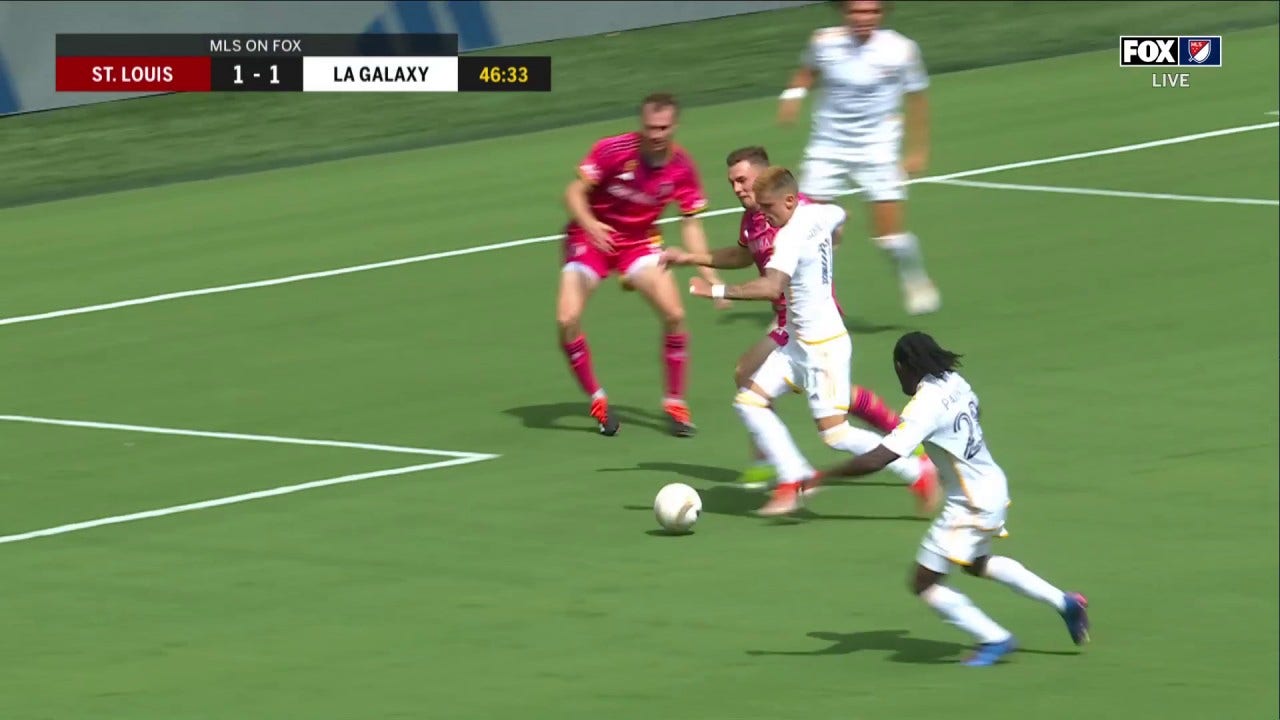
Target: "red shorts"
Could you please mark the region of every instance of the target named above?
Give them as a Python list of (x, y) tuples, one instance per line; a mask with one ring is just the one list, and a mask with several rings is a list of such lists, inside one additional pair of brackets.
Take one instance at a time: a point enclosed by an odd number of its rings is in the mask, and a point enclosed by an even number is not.
[(614, 272), (626, 276), (647, 266), (657, 264), (662, 250), (662, 237), (656, 234), (639, 240), (618, 238), (619, 245), (611, 252), (602, 251), (593, 245), (585, 231), (576, 225), (570, 225), (566, 230), (563, 256), (564, 268), (587, 272), (599, 279), (604, 279)]

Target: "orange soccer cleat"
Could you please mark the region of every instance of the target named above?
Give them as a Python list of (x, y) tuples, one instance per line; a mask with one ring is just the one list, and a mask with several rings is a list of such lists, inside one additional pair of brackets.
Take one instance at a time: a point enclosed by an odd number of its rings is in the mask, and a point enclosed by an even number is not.
[(670, 433), (676, 437), (691, 437), (696, 433), (696, 428), (691, 421), (691, 416), (688, 408), (684, 400), (668, 399), (663, 402), (664, 413), (668, 416), (670, 423)]
[(609, 436), (616, 435), (619, 429), (619, 422), (609, 415), (608, 406), (608, 401), (606, 396), (601, 395), (593, 397), (589, 413), (599, 424), (599, 431), (602, 435)]

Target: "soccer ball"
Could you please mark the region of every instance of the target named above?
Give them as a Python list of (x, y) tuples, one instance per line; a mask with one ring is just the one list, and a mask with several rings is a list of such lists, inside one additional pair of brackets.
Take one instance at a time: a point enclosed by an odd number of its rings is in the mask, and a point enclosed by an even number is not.
[(697, 521), (702, 509), (702, 501), (697, 492), (690, 486), (682, 483), (671, 483), (663, 487), (658, 493), (654, 502), (654, 510), (657, 521), (663, 528), (671, 532), (682, 533), (689, 532)]

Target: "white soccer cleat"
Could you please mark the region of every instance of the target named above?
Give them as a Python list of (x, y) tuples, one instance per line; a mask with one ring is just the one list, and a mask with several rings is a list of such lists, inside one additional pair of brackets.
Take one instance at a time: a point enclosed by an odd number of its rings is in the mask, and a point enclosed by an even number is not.
[(904, 303), (907, 313), (911, 315), (922, 315), (936, 312), (940, 309), (941, 303), (940, 293), (932, 282), (927, 280), (922, 282), (909, 284), (904, 287)]

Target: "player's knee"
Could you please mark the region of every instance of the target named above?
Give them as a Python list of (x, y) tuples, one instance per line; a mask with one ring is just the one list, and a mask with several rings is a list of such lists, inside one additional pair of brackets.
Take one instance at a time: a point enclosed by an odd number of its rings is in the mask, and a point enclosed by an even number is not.
[(685, 314), (682, 307), (676, 307), (672, 308), (664, 308), (661, 313), (662, 320), (665, 330), (669, 333), (683, 332), (685, 321)]
[(575, 334), (580, 331), (581, 311), (576, 308), (568, 308), (562, 307), (557, 309), (557, 314), (556, 318), (557, 326), (561, 333)]
[(836, 450), (843, 450), (843, 444), (849, 431), (848, 421), (835, 425), (824, 427), (825, 423), (820, 419), (817, 424), (818, 429), (824, 443), (829, 447)]
[[(771, 406), (769, 399), (764, 397), (758, 393), (751, 389), (740, 389), (736, 395), (733, 403), (735, 411), (740, 415), (749, 413), (756, 409), (763, 409), (768, 410)], [(739, 387), (744, 387), (745, 383)]]

